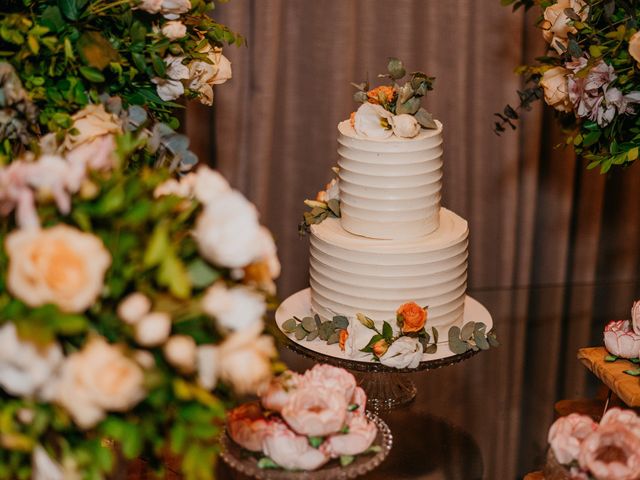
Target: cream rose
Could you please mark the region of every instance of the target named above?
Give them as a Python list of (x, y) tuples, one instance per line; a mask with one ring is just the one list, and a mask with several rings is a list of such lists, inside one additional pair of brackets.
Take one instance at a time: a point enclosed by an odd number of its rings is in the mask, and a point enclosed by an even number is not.
[(272, 422), (266, 432), (264, 438), (262, 445), (262, 449), (267, 456), (284, 469), (293, 470), (314, 470), (320, 467), (329, 461), (329, 455), (323, 450), (314, 448), (309, 445), (308, 437), (297, 435), (283, 424), (278, 422)]
[(7, 286), (11, 293), (31, 307), (36, 307), (50, 303), (57, 305), (62, 310), (68, 312), (82, 312), (93, 304), (102, 290), (104, 282), (104, 276), (111, 263), (110, 255), (99, 238), (95, 236), (65, 225), (58, 225), (44, 230), (15, 230), (7, 236), (5, 245), (9, 260)]
[(567, 46), (569, 33), (577, 33), (577, 29), (573, 26), (573, 22), (564, 11), (569, 8), (573, 9), (583, 22), (586, 20), (590, 10), (583, 0), (559, 0), (557, 3), (546, 8), (543, 15), (544, 19), (542, 25), (544, 38), (559, 54), (563, 54)]
[(393, 342), (384, 355), (380, 357), (380, 361), (383, 365), (396, 368), (416, 368), (421, 360), (423, 353), (423, 348), (421, 343), (416, 338), (405, 336), (403, 336)]
[(105, 417), (107, 411), (126, 412), (144, 398), (143, 373), (141, 369), (136, 363), (125, 356), (118, 347), (108, 344), (103, 338), (93, 338), (81, 351), (71, 354), (64, 362), (59, 380), (56, 386), (54, 397), (55, 401), (67, 409), (78, 426), (84, 429), (92, 428)]
[(135, 332), (135, 338), (138, 344), (147, 347), (155, 347), (163, 344), (169, 338), (172, 326), (171, 316), (165, 312), (150, 312), (139, 320), (134, 326)]
[(103, 104), (90, 104), (72, 116), (73, 124), (73, 128), (79, 132), (75, 135), (68, 135), (65, 139), (64, 145), (67, 150), (71, 150), (81, 144), (88, 142), (105, 135), (116, 135), (122, 133), (122, 128), (118, 117), (106, 111)]
[(132, 325), (141, 320), (144, 316), (150, 312), (152, 304), (150, 299), (145, 295), (139, 292), (134, 292), (123, 299), (119, 304), (117, 308), (117, 314), (120, 319), (127, 323)]
[(226, 179), (218, 172), (206, 166), (200, 166), (195, 174), (193, 185), (193, 194), (202, 204), (207, 205), (214, 203), (219, 198), (223, 195), (231, 192), (231, 189)]
[(233, 268), (242, 268), (260, 257), (260, 228), (257, 210), (243, 195), (236, 191), (232, 191), (220, 196), (215, 202), (206, 206), (196, 223), (195, 235), (201, 254), (208, 260), (218, 265)]
[(198, 60), (191, 63), (189, 67), (190, 77), (189, 88), (201, 94), (200, 102), (206, 105), (211, 105), (213, 101), (213, 86), (224, 83), (232, 77), (231, 63), (227, 58), (222, 55), (222, 49), (218, 47), (212, 47), (209, 43), (199, 52), (207, 55), (207, 61)]
[(323, 445), (332, 458), (337, 458), (343, 455), (359, 455), (368, 449), (373, 443), (377, 435), (377, 429), (376, 425), (364, 416), (352, 416), (348, 423), (348, 432), (343, 434), (339, 433), (331, 436), (327, 439)]
[(540, 85), (544, 90), (544, 97), (547, 104), (559, 111), (567, 112), (572, 110), (572, 104), (569, 97), (569, 91), (567, 75), (570, 74), (568, 70), (562, 67), (555, 67), (545, 71), (540, 81)]
[(390, 137), (394, 133), (390, 126), (389, 119), (394, 115), (381, 106), (366, 102), (361, 105), (355, 113), (354, 120), (354, 128), (357, 134), (368, 138), (377, 139), (385, 139)]
[(393, 132), (396, 136), (404, 138), (412, 138), (416, 136), (420, 133), (421, 127), (419, 123), (413, 115), (405, 114), (401, 114), (390, 117), (389, 121)]
[(629, 46), (628, 50), (630, 55), (640, 64), (640, 30), (632, 36), (629, 41)]
[(229, 331), (233, 331), (245, 329), (255, 324), (262, 325), (263, 317), (266, 312), (266, 305), (264, 297), (251, 288), (245, 286), (239, 285), (227, 288), (223, 282), (219, 282), (208, 288), (202, 300), (202, 307), (205, 312), (216, 319), (218, 325), (224, 330)]
[(175, 40), (180, 39), (186, 36), (187, 30), (185, 25), (181, 22), (177, 20), (173, 20), (167, 22), (163, 25), (161, 30), (162, 34), (170, 40)]
[(290, 427), (298, 433), (309, 436), (326, 436), (340, 431), (345, 424), (348, 404), (343, 395), (337, 395), (338, 390), (332, 388), (328, 389), (310, 385), (305, 385), (293, 392), (289, 400), (282, 410), (281, 415)]
[(160, 11), (166, 19), (174, 20), (178, 18), (180, 14), (188, 13), (192, 6), (190, 0), (162, 0), (161, 8)]
[(42, 390), (51, 379), (54, 373), (63, 360), (63, 353), (61, 348), (56, 342), (43, 349), (38, 349), (34, 344), (22, 340), (18, 337), (17, 330), (14, 324), (10, 322), (0, 327), (0, 387), (10, 394), (15, 396), (35, 398), (42, 398)]
[(183, 335), (175, 335), (170, 337), (163, 348), (163, 352), (168, 362), (177, 369), (188, 374), (195, 370), (197, 359), (197, 346), (195, 341), (191, 336)]
[(177, 80), (168, 79), (164, 79), (159, 77), (152, 78), (152, 82), (157, 85), (157, 93), (160, 98), (165, 101), (170, 101), (174, 100), (178, 98), (184, 94), (184, 87), (181, 81)]
[(237, 331), (230, 335), (219, 347), (219, 357), (220, 375), (223, 380), (231, 384), (236, 392), (240, 394), (254, 394), (270, 382), (272, 377), (271, 358), (277, 356), (273, 338), (265, 335), (261, 336), (262, 326), (257, 324), (249, 328)]

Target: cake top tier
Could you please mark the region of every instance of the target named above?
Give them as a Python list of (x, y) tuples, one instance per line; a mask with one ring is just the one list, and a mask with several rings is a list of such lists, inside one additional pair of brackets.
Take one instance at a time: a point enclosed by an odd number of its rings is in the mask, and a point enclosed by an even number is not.
[(436, 129), (422, 129), (416, 136), (409, 138), (392, 135), (385, 138), (373, 138), (359, 134), (352, 125), (350, 120), (346, 120), (338, 123), (338, 129), (339, 133), (338, 140), (342, 145), (360, 150), (384, 153), (398, 153), (419, 151), (430, 148), (442, 142), (442, 134), (443, 126), (441, 122), (435, 119)]

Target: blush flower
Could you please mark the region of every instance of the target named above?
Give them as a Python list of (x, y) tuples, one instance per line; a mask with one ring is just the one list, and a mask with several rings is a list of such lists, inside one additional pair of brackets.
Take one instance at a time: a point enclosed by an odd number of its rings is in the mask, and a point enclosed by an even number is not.
[(614, 355), (623, 358), (636, 358), (640, 356), (640, 336), (633, 331), (629, 320), (611, 321), (604, 329), (604, 343), (607, 350)]
[(258, 403), (254, 402), (244, 404), (230, 411), (227, 417), (227, 424), (229, 436), (239, 445), (248, 450), (257, 452), (261, 451), (263, 442), (269, 423), (264, 416)]
[(311, 369), (306, 371), (303, 377), (303, 385), (312, 388), (334, 390), (340, 393), (340, 394), (348, 404), (353, 396), (356, 389), (356, 380), (354, 376), (344, 369), (324, 364), (317, 364)]
[(262, 404), (265, 409), (277, 412), (281, 412), (290, 399), (293, 393), (301, 383), (302, 376), (292, 371), (287, 370), (277, 377), (273, 378), (270, 383), (266, 385), (257, 392), (259, 396)]
[(283, 468), (289, 470), (314, 470), (320, 467), (329, 461), (330, 457), (323, 449), (317, 449), (310, 446), (307, 437), (298, 435), (292, 431), (284, 424), (277, 422), (272, 422), (265, 434), (262, 446), (264, 453), (276, 463)]
[(343, 434), (339, 433), (331, 436), (327, 439), (323, 445), (332, 458), (337, 458), (343, 455), (359, 455), (368, 449), (373, 443), (377, 435), (377, 428), (374, 423), (370, 421), (364, 416), (352, 416), (348, 423), (348, 432)]
[(344, 397), (336, 394), (337, 390), (317, 388), (306, 385), (293, 393), (281, 413), (284, 419), (292, 429), (301, 434), (309, 436), (326, 436), (341, 430), (345, 423), (348, 404)]
[(577, 459), (580, 453), (581, 445), (582, 441), (590, 434), (597, 429), (598, 425), (590, 418), (586, 416), (577, 414), (570, 414), (555, 421), (551, 427), (548, 434), (548, 441), (555, 456), (559, 463), (566, 465)]
[(640, 301), (635, 301), (632, 307), (631, 314), (631, 321), (634, 332), (638, 335), (640, 335)]
[(579, 463), (582, 468), (588, 470), (596, 478), (600, 480), (637, 480), (640, 476), (640, 437), (635, 435), (621, 423), (611, 423), (613, 424), (602, 425), (582, 442), (579, 458)]

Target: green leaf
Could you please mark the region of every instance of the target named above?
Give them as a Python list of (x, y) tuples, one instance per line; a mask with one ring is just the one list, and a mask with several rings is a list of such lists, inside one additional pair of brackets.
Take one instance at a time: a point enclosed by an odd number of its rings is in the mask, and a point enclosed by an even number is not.
[(317, 330), (315, 330), (308, 333), (306, 340), (308, 341), (312, 341), (319, 337), (319, 331)]
[(282, 468), (277, 464), (271, 459), (267, 457), (262, 457), (257, 463), (258, 468), (263, 469), (277, 469)]
[(383, 326), (382, 334), (385, 339), (388, 343), (392, 340), (393, 336), (393, 331), (391, 326), (388, 322), (384, 321)]
[(210, 266), (208, 263), (201, 259), (196, 259), (189, 264), (188, 268), (188, 272), (192, 285), (196, 288), (203, 288), (212, 284), (221, 277), (221, 273)]
[(473, 335), (475, 328), (475, 322), (467, 322), (463, 327), (460, 334), (460, 339), (464, 341), (467, 341), (471, 339)]
[(317, 330), (317, 326), (315, 321), (313, 317), (304, 317), (302, 320), (301, 324), (304, 329), (308, 332), (316, 331)]
[(473, 336), (474, 336), (474, 340), (477, 346), (482, 350), (487, 350), (491, 347), (488, 341), (486, 336), (483, 333), (476, 331)]
[(59, 314), (52, 317), (50, 321), (54, 330), (59, 334), (67, 336), (73, 336), (87, 331), (89, 324), (88, 320), (84, 315), (66, 314)]
[(186, 299), (190, 297), (192, 287), (188, 272), (183, 262), (176, 256), (174, 252), (171, 252), (162, 259), (157, 275), (158, 284), (168, 287), (170, 292), (176, 297), (180, 299)]
[(415, 117), (418, 122), (423, 128), (430, 129), (436, 129), (437, 125), (434, 120), (432, 115), (428, 111), (423, 108), (421, 108), (416, 112)]
[(341, 215), (340, 208), (340, 204), (338, 200), (336, 199), (332, 199), (327, 202), (327, 204), (329, 209), (336, 217), (340, 217)]
[(384, 338), (382, 335), (377, 334), (373, 336), (372, 337), (366, 346), (362, 349), (359, 351), (366, 352), (371, 352), (372, 350), (373, 345)]
[(66, 26), (66, 22), (62, 16), (60, 9), (56, 6), (48, 6), (42, 13), (40, 18), (43, 25), (47, 27), (52, 31), (57, 32), (61, 30)]
[(630, 370), (624, 370), (624, 373), (633, 376), (640, 376), (640, 369), (632, 369), (634, 370), (628, 369)]
[(432, 327), (432, 331), (433, 341), (436, 345), (438, 342), (439, 334), (438, 330), (434, 327)]
[(348, 328), (349, 324), (349, 323), (348, 319), (344, 316), (334, 316), (333, 319), (333, 324), (336, 329), (344, 329)]
[(309, 436), (308, 439), (309, 445), (316, 449), (320, 447), (324, 441), (324, 438), (320, 436)]
[(387, 68), (389, 75), (392, 79), (397, 80), (405, 76), (406, 72), (402, 61), (394, 57), (390, 57), (388, 63)]
[(346, 467), (355, 461), (355, 456), (349, 455), (341, 455), (340, 458), (340, 464), (342, 467)]
[(282, 329), (284, 332), (289, 334), (294, 332), (296, 329), (298, 325), (295, 319), (291, 318), (282, 323)]
[(614, 355), (608, 355), (603, 359), (607, 362), (613, 362), (617, 361), (619, 357), (618, 357)]
[(70, 20), (74, 21), (78, 19), (79, 13), (77, 5), (76, 0), (58, 0), (58, 5), (62, 13)]
[(81, 58), (86, 64), (99, 70), (105, 69), (110, 63), (119, 61), (120, 57), (118, 53), (113, 47), (109, 40), (98, 31), (85, 31), (78, 40), (77, 47)]
[[(403, 103), (398, 103), (396, 107), (396, 115), (404, 114), (408, 114), (413, 115), (417, 113), (420, 108), (420, 99), (417, 97), (413, 97)], [(417, 121), (420, 123), (420, 120)]]
[(327, 340), (327, 344), (330, 345), (334, 344), (339, 343), (339, 331), (335, 331), (335, 332), (331, 334)]
[(83, 77), (92, 82), (97, 83), (101, 83), (105, 81), (104, 75), (98, 70), (94, 68), (85, 66), (80, 66), (79, 70)]
[(169, 222), (163, 221), (155, 227), (146, 249), (143, 261), (145, 267), (151, 267), (159, 265), (167, 254), (169, 249)]

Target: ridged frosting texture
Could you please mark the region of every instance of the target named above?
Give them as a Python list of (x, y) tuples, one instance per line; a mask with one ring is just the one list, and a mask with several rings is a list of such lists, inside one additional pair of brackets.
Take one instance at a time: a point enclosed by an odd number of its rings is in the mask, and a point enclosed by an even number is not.
[(424, 236), (438, 229), (442, 181), (442, 126), (438, 121), (436, 130), (423, 130), (416, 137), (407, 139), (394, 136), (380, 140), (363, 138), (357, 134), (348, 121), (343, 121), (338, 126), (339, 181), (341, 209), (341, 222), (344, 229), (353, 234), (380, 239), (406, 239)]
[(412, 300), (423, 306), (428, 306), (428, 326), (445, 327), (460, 323), (462, 319), (467, 280), (468, 228), (466, 221), (446, 209), (440, 209), (438, 230), (427, 236), (406, 240), (389, 240), (371, 239), (351, 234), (342, 229), (338, 219), (329, 219), (311, 227), (310, 278), (312, 307), (321, 317), (330, 318), (335, 314), (353, 315), (360, 312), (376, 320), (394, 320), (396, 310), (402, 304)]

